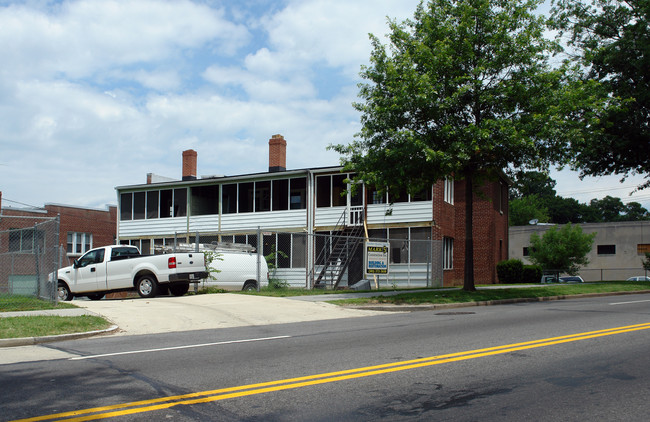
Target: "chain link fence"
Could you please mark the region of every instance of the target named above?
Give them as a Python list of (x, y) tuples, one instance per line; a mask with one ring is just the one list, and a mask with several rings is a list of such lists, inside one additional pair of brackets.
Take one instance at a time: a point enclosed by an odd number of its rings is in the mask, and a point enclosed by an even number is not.
[[(160, 253), (181, 250), (215, 250), (220, 253), (222, 262), (216, 262), (215, 267), (223, 272), (214, 274), (216, 280), (210, 284), (231, 289), (242, 289), (247, 281), (242, 274), (251, 274), (255, 260), (238, 259), (236, 254), (259, 254), (259, 258), (267, 263), (270, 283), (276, 287), (311, 288), (355, 288), (359, 289), (441, 287), (443, 276), (443, 245), (441, 240), (398, 238), (353, 237), (344, 232), (309, 234), (302, 232), (280, 232), (261, 229), (254, 233), (176, 233), (174, 237), (155, 239), (142, 239), (125, 242), (140, 247), (143, 253)], [(385, 243), (387, 247), (388, 273), (371, 275), (365, 273), (364, 245), (367, 240)]]
[(35, 301), (44, 300), (54, 303), (57, 301), (57, 284), (50, 281), (50, 274), (55, 275), (60, 265), (61, 255), (61, 249), (59, 245), (59, 218), (55, 218), (11, 216), (2, 215), (0, 219), (0, 295), (7, 296), (20, 296), (24, 298), (30, 298)]

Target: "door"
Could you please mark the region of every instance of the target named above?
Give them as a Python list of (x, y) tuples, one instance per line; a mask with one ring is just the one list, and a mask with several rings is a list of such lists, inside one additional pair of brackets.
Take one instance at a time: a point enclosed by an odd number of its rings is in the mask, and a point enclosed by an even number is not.
[(105, 282), (105, 278), (104, 249), (102, 248), (89, 251), (76, 261), (75, 262), (74, 279), (75, 283), (74, 292), (87, 292), (101, 290)]

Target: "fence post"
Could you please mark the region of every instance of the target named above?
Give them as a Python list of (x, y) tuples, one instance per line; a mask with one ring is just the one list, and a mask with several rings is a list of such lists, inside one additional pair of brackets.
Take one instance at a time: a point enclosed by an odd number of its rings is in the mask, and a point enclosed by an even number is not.
[(430, 268), (432, 249), (432, 240), (431, 238), (427, 244), (427, 252), (426, 257), (427, 255), (426, 278), (426, 287), (431, 287), (430, 278)]
[(261, 279), (261, 264), (262, 244), (261, 229), (258, 225), (257, 232), (257, 281), (256, 285), (258, 293), (260, 291)]

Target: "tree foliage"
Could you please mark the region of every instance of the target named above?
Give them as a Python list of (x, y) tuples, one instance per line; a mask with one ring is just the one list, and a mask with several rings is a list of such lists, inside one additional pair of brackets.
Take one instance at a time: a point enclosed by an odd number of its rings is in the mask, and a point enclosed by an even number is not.
[[(647, 0), (592, 0), (588, 3), (578, 0), (555, 0), (552, 15), (554, 25), (561, 35), (568, 35), (568, 43), (574, 54), (575, 62), (583, 66), (585, 80), (596, 81), (608, 96), (608, 105), (588, 127), (584, 137), (576, 140), (572, 146), (574, 153), (572, 163), (573, 167), (581, 170), (582, 175), (643, 174), (650, 179), (650, 71), (650, 30), (649, 26), (650, 4)], [(650, 187), (648, 179), (640, 188)]]
[(582, 203), (573, 198), (567, 198), (556, 195), (554, 188), (556, 182), (544, 173), (533, 171), (516, 173), (512, 197), (516, 198), (510, 200), (510, 225), (526, 225), (530, 220), (535, 219), (542, 223), (548, 222), (556, 224), (577, 223), (591, 223), (650, 220), (650, 212), (637, 202), (630, 202), (626, 204), (619, 198), (608, 196), (601, 199), (592, 199), (588, 204)]
[(539, 166), (552, 155), (557, 126), (549, 123), (558, 117), (557, 92), (562, 83), (563, 72), (549, 67), (549, 53), (556, 46), (544, 37), (545, 19), (533, 14), (540, 0), (434, 0), (418, 6), (413, 19), (400, 23), (390, 21), (389, 46), (384, 46), (376, 36), (370, 36), (373, 48), (368, 66), (362, 68), (361, 75), (366, 82), (360, 85), (359, 96), (363, 101), (354, 105), (361, 114), (362, 129), (352, 143), (331, 147), (343, 155), (342, 161), (347, 169), (354, 170), (365, 183), (394, 192), (405, 188), (412, 194), (448, 176), (466, 180), (465, 290), (474, 290), (473, 259), (473, 188), (502, 169)]
[(545, 207), (544, 202), (538, 195), (534, 194), (511, 200), (509, 204), (509, 226), (515, 226), (528, 225), (531, 220), (536, 220), (541, 223), (549, 223), (549, 216), (548, 209)]
[(566, 224), (559, 229), (556, 225), (550, 228), (540, 237), (538, 233), (533, 233), (530, 238), (529, 258), (532, 262), (541, 266), (546, 270), (557, 270), (565, 272), (571, 275), (576, 275), (581, 266), (587, 265), (589, 261), (586, 256), (592, 248), (594, 239), (597, 233), (584, 234), (579, 225)]

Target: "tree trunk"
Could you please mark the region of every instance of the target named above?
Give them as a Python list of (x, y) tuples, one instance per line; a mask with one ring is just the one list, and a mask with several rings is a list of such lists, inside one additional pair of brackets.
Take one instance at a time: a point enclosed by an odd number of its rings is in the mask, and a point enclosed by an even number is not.
[(473, 253), (474, 249), (473, 244), (473, 171), (468, 171), (466, 175), (465, 204), (465, 251), (464, 274), (464, 281), (463, 290), (468, 291), (476, 291), (474, 280), (474, 264)]

